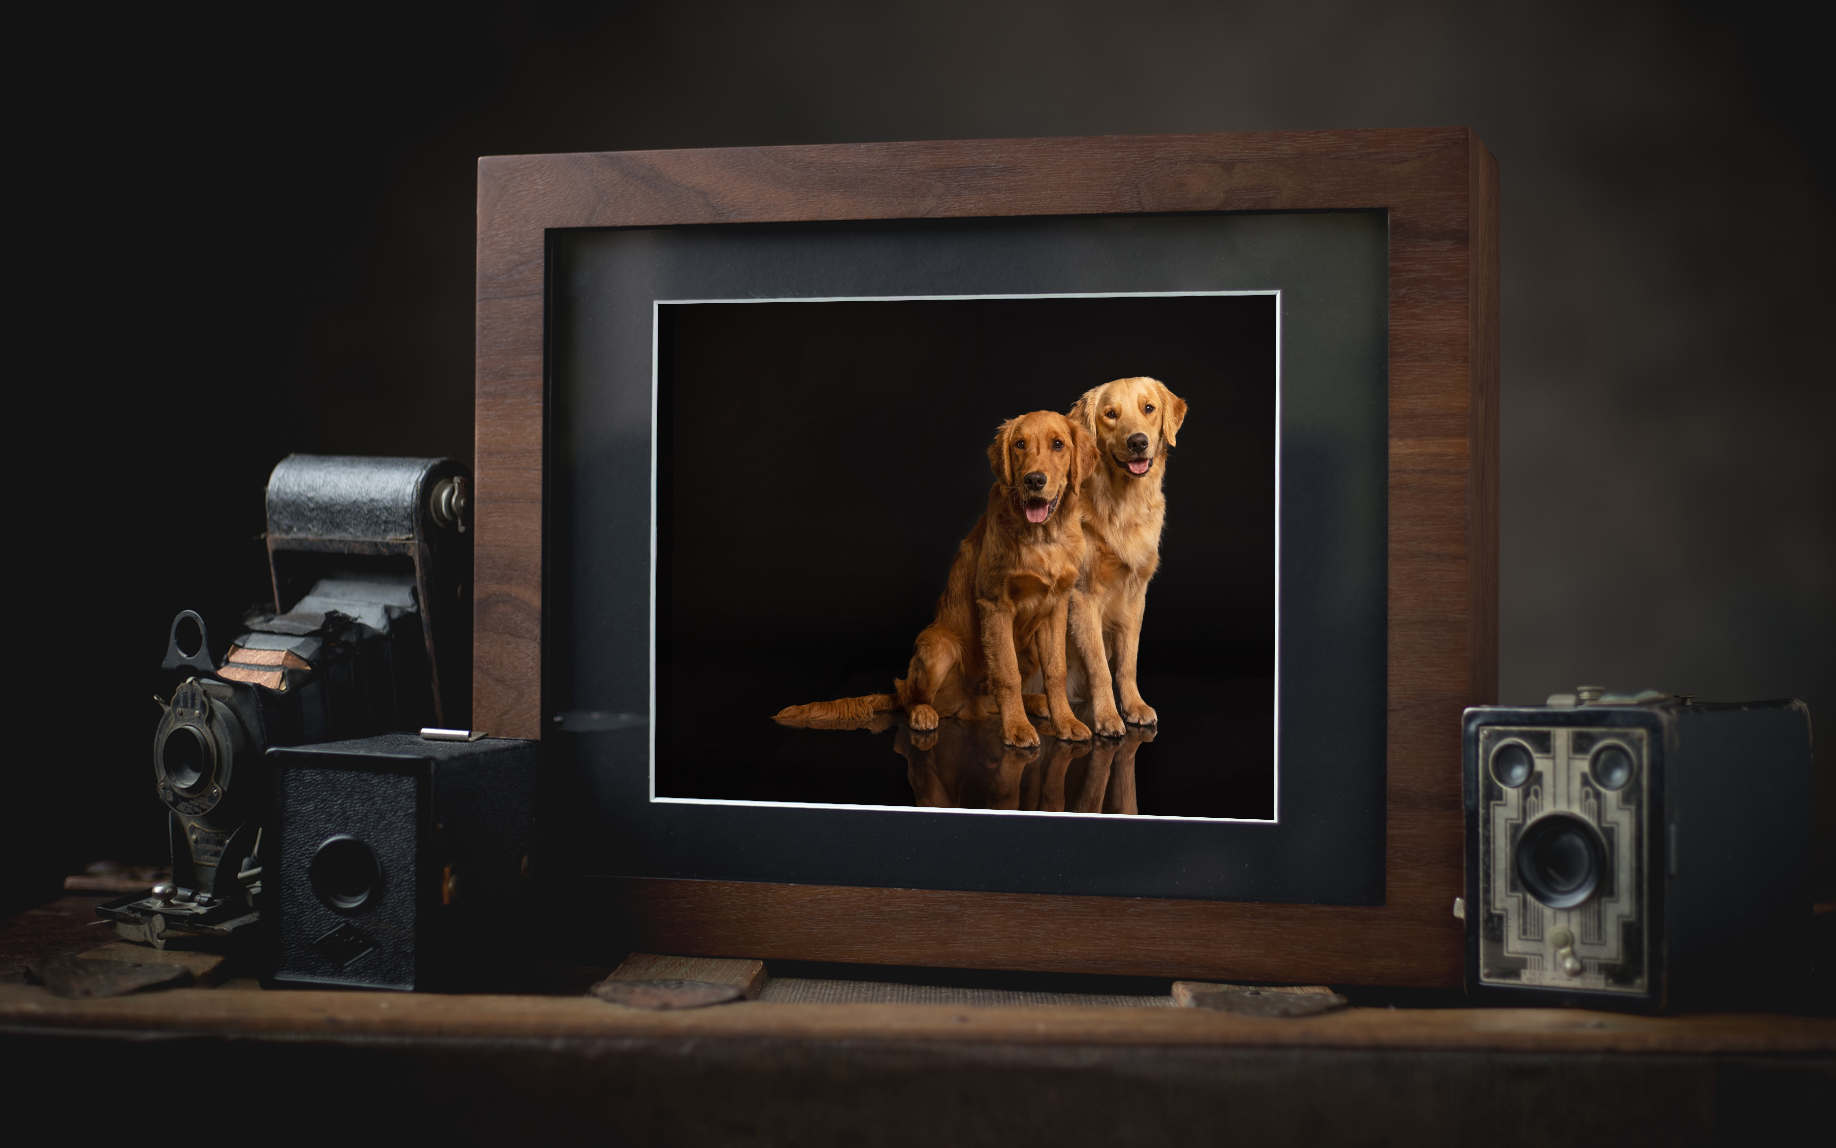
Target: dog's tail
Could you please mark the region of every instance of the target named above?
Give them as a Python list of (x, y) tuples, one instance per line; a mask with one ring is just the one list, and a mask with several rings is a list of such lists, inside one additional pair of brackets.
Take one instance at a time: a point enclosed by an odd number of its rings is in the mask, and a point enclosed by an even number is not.
[(786, 707), (773, 717), (780, 724), (812, 728), (854, 728), (872, 721), (875, 713), (896, 709), (900, 703), (896, 696), (889, 694), (876, 694)]

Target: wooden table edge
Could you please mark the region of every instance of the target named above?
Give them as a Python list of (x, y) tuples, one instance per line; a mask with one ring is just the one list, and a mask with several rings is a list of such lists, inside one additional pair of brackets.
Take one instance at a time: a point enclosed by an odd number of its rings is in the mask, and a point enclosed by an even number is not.
[(588, 998), (184, 989), (99, 1000), (64, 1000), (35, 985), (0, 986), (0, 1032), (210, 1035), (258, 1039), (560, 1040), (565, 1041), (702, 1039), (1058, 1045), (1763, 1055), (1836, 1053), (1836, 1020), (1732, 1013), (1649, 1018), (1579, 1010), (1497, 1009), (1400, 1010), (1355, 1008), (1308, 1018), (1256, 1018), (1198, 1009), (1067, 1006), (970, 1006), (919, 1004), (798, 1004), (749, 1001), (670, 1013), (630, 1009)]

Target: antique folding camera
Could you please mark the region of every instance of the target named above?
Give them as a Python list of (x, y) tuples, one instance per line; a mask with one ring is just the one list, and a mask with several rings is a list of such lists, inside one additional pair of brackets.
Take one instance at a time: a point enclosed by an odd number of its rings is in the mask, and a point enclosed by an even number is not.
[(295, 456), (278, 464), (267, 485), (268, 548), (275, 609), (251, 612), (220, 665), (214, 661), (202, 618), (187, 610), (174, 619), (164, 664), (172, 691), (153, 744), (154, 785), (170, 819), (173, 877), (144, 894), (100, 906), (122, 936), (162, 946), (175, 936), (224, 936), (259, 920), (262, 836), (272, 821), (272, 778), (264, 754), (269, 747), (343, 739), (468, 719), (469, 702), (469, 502), (464, 468), (450, 460)]
[(1464, 712), (1464, 784), (1467, 854), (1464, 904), (1468, 993), (1503, 1003), (1549, 1003), (1644, 1011), (1710, 1007), (1767, 1007), (1807, 982), (1812, 911), (1811, 741), (1808, 709), (1800, 702), (1708, 703), (1650, 692), (1627, 697), (1584, 686), (1575, 695), (1554, 695), (1543, 707), (1477, 707)]

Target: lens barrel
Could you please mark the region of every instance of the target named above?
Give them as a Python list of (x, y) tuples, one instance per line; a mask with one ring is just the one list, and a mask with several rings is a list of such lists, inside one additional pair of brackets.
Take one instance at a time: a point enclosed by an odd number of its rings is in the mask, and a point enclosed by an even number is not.
[(1598, 830), (1581, 818), (1565, 813), (1551, 813), (1532, 822), (1520, 833), (1513, 857), (1518, 880), (1529, 893), (1546, 906), (1559, 909), (1570, 908), (1587, 901), (1599, 887), (1606, 869), (1606, 848)]
[(379, 894), (383, 874), (373, 851), (364, 841), (348, 835), (338, 835), (327, 839), (318, 849), (309, 867), (309, 883), (314, 893), (325, 906), (340, 913), (355, 914), (363, 912)]
[(166, 780), (176, 789), (188, 795), (195, 792), (211, 773), (211, 746), (207, 744), (208, 732), (196, 726), (186, 724), (173, 727), (162, 741), (160, 758)]

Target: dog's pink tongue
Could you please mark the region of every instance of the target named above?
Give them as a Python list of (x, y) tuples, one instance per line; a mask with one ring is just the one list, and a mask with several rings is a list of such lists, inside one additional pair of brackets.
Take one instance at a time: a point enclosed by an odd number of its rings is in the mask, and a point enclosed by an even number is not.
[(1025, 509), (1025, 513), (1029, 522), (1033, 524), (1043, 524), (1047, 519), (1050, 512), (1050, 505), (1046, 500), (1040, 499), (1028, 500)]
[(1151, 466), (1151, 460), (1147, 459), (1141, 459), (1128, 462), (1127, 467), (1133, 474), (1140, 475), (1145, 474)]

